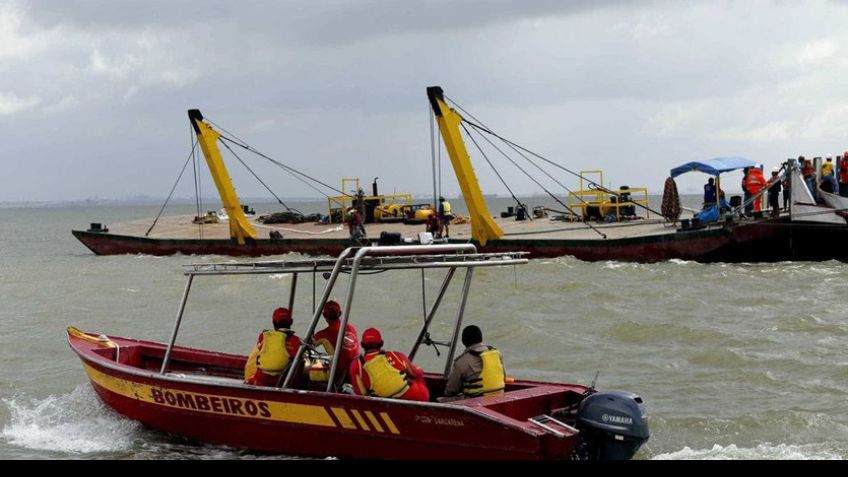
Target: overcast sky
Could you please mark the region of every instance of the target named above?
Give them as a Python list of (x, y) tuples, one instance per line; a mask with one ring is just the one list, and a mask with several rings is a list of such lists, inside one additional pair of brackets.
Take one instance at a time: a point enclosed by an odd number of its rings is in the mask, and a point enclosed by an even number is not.
[[(725, 155), (742, 155), (771, 167), (790, 156), (832, 154), (848, 149), (848, 32), (848, 3), (839, 1), (579, 1), (556, 0), (368, 1), (235, 1), (0, 0), (0, 201), (46, 201), (167, 195), (191, 147), (186, 109), (193, 108), (273, 158), (337, 186), (341, 177), (361, 177), (367, 184), (377, 175), (385, 191), (432, 192), (429, 118), (425, 87), (439, 84), (451, 98), (501, 134), (574, 170), (603, 168), (607, 184), (643, 186), (658, 194), (670, 168), (683, 162)], [(241, 155), (281, 197), (319, 195), (262, 159)], [(488, 155), (517, 193), (535, 193), (541, 190), (494, 151)], [(235, 159), (227, 157), (231, 173), (241, 196), (269, 196)], [(507, 193), (481, 156), (468, 145), (485, 193)], [(692, 173), (677, 181), (681, 190), (700, 188), (707, 176)], [(442, 188), (448, 196), (460, 190), (446, 161)], [(193, 197), (191, 178), (182, 181), (176, 196)], [(558, 172), (560, 181), (572, 187), (576, 181)], [(547, 179), (543, 184), (555, 193), (563, 190)], [(212, 188), (206, 169), (202, 180)]]

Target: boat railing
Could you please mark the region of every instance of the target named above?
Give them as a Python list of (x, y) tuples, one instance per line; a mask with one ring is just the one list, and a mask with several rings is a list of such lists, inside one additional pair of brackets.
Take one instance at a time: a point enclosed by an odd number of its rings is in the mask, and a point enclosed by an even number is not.
[[(510, 265), (522, 263), (526, 263), (528, 252), (501, 252), (493, 253), (442, 254), (377, 256), (365, 256), (360, 259), (359, 268), (377, 270), (465, 267)], [(185, 265), (185, 275), (220, 275), (331, 272), (338, 260), (319, 259), (317, 260), (280, 261), (244, 263), (214, 263)], [(347, 258), (341, 261), (342, 270), (347, 271), (353, 267), (354, 258)], [(388, 247), (373, 247), (382, 249)]]
[[(198, 263), (185, 266), (184, 273), (188, 278), (178, 310), (175, 324), (160, 371), (163, 375), (167, 370), (193, 281), (196, 276), (250, 275), (257, 274), (292, 274), (289, 302), (289, 309), (293, 309), (298, 274), (313, 273), (313, 314), (303, 341), (310, 343), (322, 315), (323, 307), (329, 299), (339, 274), (350, 274), (336, 343), (342, 343), (350, 315), (357, 278), (360, 270), (372, 272), (377, 271), (438, 268), (448, 270), (434, 302), (425, 314), (425, 320), (411, 353), (412, 359), (421, 342), (429, 343), (427, 330), (457, 269), (466, 268), (466, 273), (445, 370), (446, 375), (452, 360), (468, 295), (473, 269), (477, 267), (518, 265), (528, 263), (527, 252), (478, 253), (475, 244), (439, 244), (435, 245), (418, 245), (351, 247), (345, 250), (335, 259), (316, 259), (231, 263)], [(297, 365), (303, 360), (306, 346), (300, 348), (288, 373), (283, 375), (278, 385), (284, 388), (291, 385)], [(336, 347), (330, 366), (327, 392), (332, 390), (342, 347)], [(320, 300), (315, 300), (315, 274), (320, 273), (327, 280)]]
[[(440, 244), (431, 245), (374, 246), (357, 248), (348, 248), (339, 256), (328, 278), (322, 298), (316, 307), (304, 341), (310, 343), (322, 313), (323, 307), (328, 300), (338, 275), (345, 269), (349, 270), (350, 276), (344, 302), (336, 343), (342, 343), (349, 319), (359, 270), (367, 266), (369, 270), (444, 268), (450, 269), (442, 285), (439, 296), (422, 328), (419, 339), (423, 337), (438, 304), (457, 268), (466, 268), (466, 275), (457, 318), (457, 326), (448, 356), (452, 357), (467, 298), (473, 268), (484, 265), (495, 266), (528, 263), (521, 253), (491, 254), (478, 254), (475, 244)], [(343, 347), (336, 346), (330, 367), (326, 391), (331, 392), (336, 384), (337, 367)], [(294, 378), (295, 372), (304, 355), (305, 347), (301, 347), (293, 360), (293, 364), (281, 384), (284, 388), (290, 386)]]

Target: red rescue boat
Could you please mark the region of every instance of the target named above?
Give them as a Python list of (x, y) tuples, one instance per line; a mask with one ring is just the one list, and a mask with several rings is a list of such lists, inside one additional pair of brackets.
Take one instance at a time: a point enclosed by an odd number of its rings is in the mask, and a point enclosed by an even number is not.
[[(396, 459), (623, 459), (630, 458), (648, 438), (647, 416), (640, 396), (622, 391), (597, 392), (590, 386), (517, 380), (507, 383), (504, 394), (446, 402), (436, 400), (442, 393), (458, 339), (474, 267), (526, 264), (522, 253), (479, 254), (473, 245), (435, 245), (416, 247), (367, 247), (345, 250), (337, 260), (302, 260), (298, 261), (191, 265), (186, 273), (188, 280), (170, 343), (159, 343), (84, 332), (72, 327), (68, 329), (69, 345), (79, 356), (98, 396), (117, 412), (153, 428), (198, 440), (264, 452), (321, 457)], [(433, 402), (418, 402), (339, 393), (332, 386), (341, 349), (328, 361), (329, 381), (315, 383), (298, 378), (323, 307), (340, 273), (350, 273), (340, 329), (345, 330), (359, 272), (436, 268), (447, 270), (438, 295), (428, 311), (409, 359), (413, 359), (421, 344), (447, 346), (445, 373), (426, 373), (426, 380)], [(294, 273), (290, 298), (292, 303), (298, 274), (319, 272), (329, 275), (325, 291), (292, 367), (279, 387), (244, 385), (243, 375), (246, 357), (174, 345), (193, 279), (198, 276), (244, 274)], [(452, 336), (444, 343), (430, 340), (428, 328), (456, 271), (466, 269)]]

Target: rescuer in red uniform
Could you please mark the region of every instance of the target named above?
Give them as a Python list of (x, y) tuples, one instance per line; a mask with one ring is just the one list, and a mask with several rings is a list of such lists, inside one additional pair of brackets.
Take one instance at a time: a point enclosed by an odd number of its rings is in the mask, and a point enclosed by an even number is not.
[(844, 197), (848, 197), (848, 150), (838, 160), (838, 175), (839, 191), (839, 195)]
[[(314, 334), (313, 339), (315, 346), (323, 346), (327, 354), (333, 355), (337, 346), (338, 335), (341, 324), (340, 318), (341, 314), (341, 307), (335, 300), (329, 300), (325, 304), (321, 313), (327, 322), (328, 326)], [(336, 385), (341, 383), (346, 379), (350, 363), (354, 361), (360, 352), (357, 333), (353, 325), (348, 322), (344, 335), (342, 349), (337, 367), (336, 378)]]
[(745, 183), (747, 190), (751, 193), (752, 197), (756, 197), (753, 203), (753, 213), (758, 217), (762, 215), (762, 195), (758, 196), (757, 195), (762, 189), (766, 187), (767, 183), (763, 175), (762, 170), (758, 167), (752, 167), (746, 176)]
[(423, 371), (409, 360), (407, 356), (400, 352), (382, 351), (383, 341), (380, 332), (374, 328), (369, 328), (363, 333), (362, 346), (365, 353), (350, 365), (350, 372), (355, 394), (418, 401), (429, 401), (430, 394), (425, 381)]
[(245, 384), (268, 386), (276, 385), (282, 374), (287, 371), (292, 359), (296, 354), (302, 344), (301, 339), (295, 335), (294, 331), (290, 329), (293, 322), (290, 310), (281, 307), (274, 310), (272, 317), (273, 330), (263, 330), (259, 335), (256, 343), (245, 365)]

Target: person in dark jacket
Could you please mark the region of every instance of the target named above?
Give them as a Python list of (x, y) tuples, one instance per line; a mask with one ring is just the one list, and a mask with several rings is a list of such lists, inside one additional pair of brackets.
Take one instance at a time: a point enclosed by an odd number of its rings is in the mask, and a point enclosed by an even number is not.
[(745, 217), (752, 217), (753, 213), (753, 202), (748, 203), (752, 196), (752, 193), (748, 189), (747, 185), (748, 179), (748, 174), (751, 168), (747, 167), (743, 169), (743, 175), (741, 187), (744, 194), (743, 198), (743, 202), (745, 203), (744, 209), (744, 213)]
[(768, 196), (769, 206), (772, 210), (771, 215), (773, 217), (778, 217), (780, 214), (780, 209), (779, 198), (781, 190), (781, 181), (779, 177), (779, 167), (773, 167), (770, 178), (767, 185), (768, 189)]
[(476, 325), (469, 325), (462, 330), (462, 343), (466, 347), (463, 353), (455, 359), (445, 387), (444, 396), (440, 401), (448, 401), (456, 399), (498, 395), (503, 394), (506, 380), (506, 376), (501, 353), (493, 347), (483, 343), (482, 331)]
[(711, 177), (708, 179), (708, 183), (704, 185), (703, 208), (706, 209), (711, 207), (715, 205), (717, 196), (716, 193), (715, 179)]

